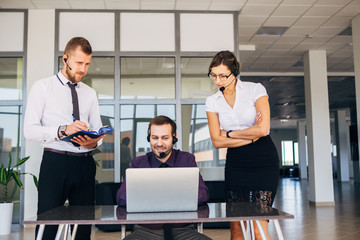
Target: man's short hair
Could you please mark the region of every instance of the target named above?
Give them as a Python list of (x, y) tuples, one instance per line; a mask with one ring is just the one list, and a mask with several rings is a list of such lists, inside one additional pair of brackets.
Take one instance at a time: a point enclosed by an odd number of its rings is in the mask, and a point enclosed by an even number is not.
[(66, 55), (67, 55), (71, 52), (76, 50), (79, 46), (81, 50), (81, 51), (88, 55), (92, 54), (92, 48), (88, 40), (82, 37), (75, 37), (71, 39), (70, 39), (65, 48), (64, 53)]
[(148, 130), (148, 134), (150, 134), (150, 130), (152, 125), (162, 125), (169, 124), (171, 125), (172, 135), (175, 136), (176, 134), (176, 128), (177, 128), (176, 124), (173, 120), (166, 116), (162, 115), (161, 115), (152, 119), (149, 124)]

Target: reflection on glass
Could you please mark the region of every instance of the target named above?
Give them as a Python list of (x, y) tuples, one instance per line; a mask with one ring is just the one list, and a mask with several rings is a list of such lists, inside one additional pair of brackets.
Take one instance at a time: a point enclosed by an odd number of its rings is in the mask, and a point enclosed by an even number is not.
[(141, 57), (143, 58), (135, 57), (123, 57), (121, 60), (121, 70), (120, 68), (121, 75), (120, 79), (121, 95), (120, 93), (122, 99), (159, 99), (168, 98), (172, 99), (175, 98), (175, 59), (172, 57)]
[(196, 160), (199, 167), (210, 167), (223, 166), (225, 161), (218, 161), (225, 159), (224, 154), (224, 150), (226, 155), (226, 149), (222, 149), (218, 150), (214, 148), (210, 137), (207, 118), (206, 119), (205, 105), (182, 105), (182, 122), (183, 150), (191, 153), (195, 155)]
[[(98, 95), (98, 99), (114, 99), (114, 57), (93, 57), (88, 71), (82, 82), (95, 89)], [(63, 68), (62, 56), (59, 59), (59, 71)], [(67, 63), (71, 66), (71, 60)]]
[(23, 58), (0, 58), (0, 100), (18, 100), (22, 99), (22, 95), (23, 67)]
[(292, 166), (294, 163), (294, 158), (293, 145), (293, 141), (289, 141), (291, 140), (287, 141), (281, 141), (282, 160), (282, 166)]
[[(107, 133), (103, 139), (103, 143), (97, 149), (93, 151), (93, 155), (97, 165), (96, 177), (96, 181), (100, 183), (103, 182), (110, 182), (114, 181), (114, 132), (109, 132), (111, 133)], [(114, 105), (100, 105), (100, 113), (103, 126), (104, 124), (114, 129)]]
[(120, 108), (121, 113), (120, 126), (120, 133), (121, 143), (120, 147), (121, 151), (120, 155), (121, 177), (122, 179), (125, 174), (125, 171), (128, 167), (130, 162), (134, 157), (143, 155), (150, 151), (151, 151), (150, 145), (147, 139), (148, 124), (154, 117), (160, 115), (164, 115), (169, 117), (175, 121), (175, 105), (154, 105), (150, 104), (148, 105), (121, 105)]
[[(9, 153), (11, 153), (12, 159), (12, 166), (15, 166), (17, 162), (20, 157), (20, 147), (21, 141), (20, 130), (20, 126), (21, 106), (1, 106), (0, 109), (0, 165), (8, 166), (9, 157)], [(13, 223), (20, 223), (20, 190), (16, 185), (13, 180), (8, 186), (8, 201), (14, 203), (13, 218)], [(0, 194), (0, 202), (4, 201), (3, 200), (3, 196), (4, 195)], [(3, 185), (0, 185), (0, 192), (2, 193), (3, 189)]]
[(210, 81), (207, 75), (208, 73), (208, 68), (212, 59), (213, 58), (189, 57), (182, 57), (181, 60), (181, 82), (182, 98), (205, 98), (211, 95), (216, 91), (216, 87), (211, 80)]

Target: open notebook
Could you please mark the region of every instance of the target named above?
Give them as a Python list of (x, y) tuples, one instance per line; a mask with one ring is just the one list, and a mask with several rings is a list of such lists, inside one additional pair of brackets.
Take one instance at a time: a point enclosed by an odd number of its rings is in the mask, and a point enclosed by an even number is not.
[(127, 212), (159, 212), (182, 211), (197, 211), (198, 195), (199, 173), (199, 168), (130, 168), (126, 170), (126, 184)]

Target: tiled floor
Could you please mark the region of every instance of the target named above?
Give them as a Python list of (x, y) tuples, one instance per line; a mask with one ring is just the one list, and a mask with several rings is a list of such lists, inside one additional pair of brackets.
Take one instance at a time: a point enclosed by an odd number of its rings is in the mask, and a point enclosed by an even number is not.
[[(290, 179), (282, 179), (279, 187), (277, 196), (275, 200), (274, 207), (284, 211), (295, 215), (295, 219), (280, 221), (285, 239), (296, 240), (304, 239), (309, 240), (356, 240), (360, 239), (360, 184), (334, 182), (335, 198), (336, 205), (332, 207), (316, 207), (309, 204), (308, 197), (308, 185), (307, 181), (298, 181)], [(24, 229), (14, 225), (11, 236), (0, 236), (0, 240), (11, 240), (34, 239), (34, 229)], [(204, 229), (204, 233), (215, 240), (229, 239), (229, 229), (215, 229), (217, 230)], [(110, 233), (104, 233), (93, 227), (92, 239), (103, 240), (113, 240), (120, 238), (120, 232)], [(269, 223), (269, 232), (273, 239), (277, 239), (274, 226), (272, 222)]]

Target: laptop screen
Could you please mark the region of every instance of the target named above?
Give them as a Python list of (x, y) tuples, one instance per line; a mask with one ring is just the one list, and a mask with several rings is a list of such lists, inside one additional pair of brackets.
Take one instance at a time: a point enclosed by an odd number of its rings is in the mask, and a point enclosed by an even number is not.
[(130, 168), (126, 170), (126, 184), (127, 212), (160, 212), (183, 211), (197, 211), (199, 176), (199, 168)]

